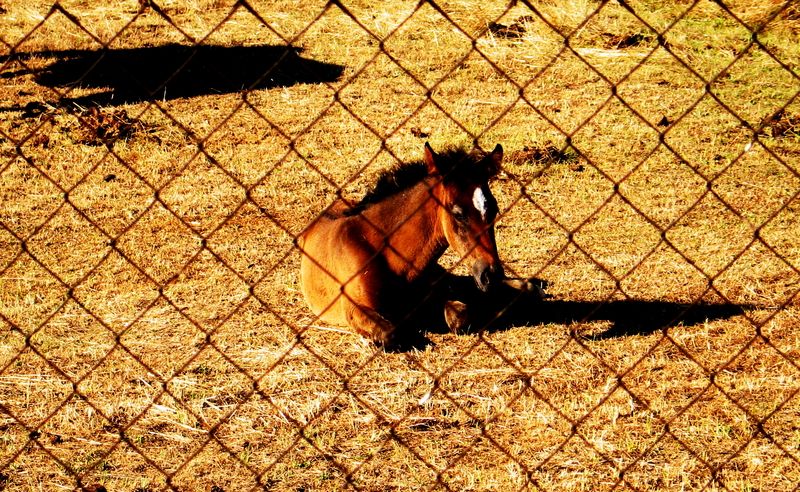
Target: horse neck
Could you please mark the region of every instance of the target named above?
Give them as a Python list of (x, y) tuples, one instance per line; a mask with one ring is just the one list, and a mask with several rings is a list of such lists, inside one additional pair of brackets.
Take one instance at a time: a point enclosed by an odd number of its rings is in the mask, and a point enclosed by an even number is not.
[(369, 221), (387, 234), (390, 247), (384, 248), (383, 253), (391, 269), (409, 280), (413, 280), (439, 259), (446, 249), (448, 245), (438, 218), (439, 204), (431, 195), (430, 189), (435, 183), (430, 180), (426, 180), (367, 209), (364, 214)]

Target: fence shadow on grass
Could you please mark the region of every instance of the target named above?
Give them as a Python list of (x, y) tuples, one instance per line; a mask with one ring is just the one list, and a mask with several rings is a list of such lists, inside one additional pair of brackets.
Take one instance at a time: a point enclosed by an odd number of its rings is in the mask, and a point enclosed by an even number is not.
[[(111, 106), (155, 100), (167, 100), (205, 95), (234, 93), (247, 89), (262, 89), (312, 83), (333, 82), (342, 75), (344, 67), (302, 57), (300, 48), (268, 45), (248, 46), (224, 46), (212, 45), (190, 46), (175, 44), (126, 49), (46, 51), (15, 53), (0, 57), (0, 63), (5, 69), (0, 78), (6, 79), (33, 74), (37, 83), (67, 93), (59, 102), (86, 105)], [(41, 69), (31, 69), (26, 61), (35, 57), (55, 60)], [(96, 89), (100, 92), (71, 98), (67, 90), (73, 87)], [(20, 108), (4, 108), (11, 111)]]

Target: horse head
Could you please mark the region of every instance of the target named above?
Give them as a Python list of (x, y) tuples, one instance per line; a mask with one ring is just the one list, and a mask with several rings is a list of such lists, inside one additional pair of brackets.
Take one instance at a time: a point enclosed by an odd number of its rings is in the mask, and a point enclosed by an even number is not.
[(498, 206), (487, 182), (499, 172), (503, 154), (502, 146), (498, 144), (493, 151), (487, 154), (473, 152), (464, 157), (454, 158), (446, 154), (438, 155), (426, 142), (424, 159), (429, 175), (437, 178), (436, 183), (431, 190), (431, 194), (438, 204), (438, 223), (448, 244), (466, 261), (471, 263), (472, 274), (478, 288), (485, 292), (505, 277), (496, 247), (494, 223), (498, 213)]

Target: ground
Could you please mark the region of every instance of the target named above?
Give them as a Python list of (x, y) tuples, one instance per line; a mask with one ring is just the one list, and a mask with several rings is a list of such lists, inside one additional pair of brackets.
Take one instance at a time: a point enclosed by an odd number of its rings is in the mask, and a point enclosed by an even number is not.
[[(0, 19), (0, 490), (52, 490), (101, 485), (108, 490), (407, 490), (412, 488), (462, 490), (792, 490), (800, 481), (800, 339), (800, 241), (800, 12), (795, 2), (741, 0), (726, 2), (479, 2), (470, 0), (425, 2), (252, 2), (218, 0), (127, 2), (1, 0)], [(435, 148), (453, 144), (507, 149), (503, 174), (491, 185), (502, 211), (497, 225), (498, 247), (509, 274), (547, 280), (550, 299), (493, 330), (461, 335), (429, 333), (426, 347), (387, 353), (348, 331), (316, 322), (299, 293), (296, 235), (339, 195), (358, 200), (383, 169), (421, 156), (425, 140)], [(457, 257), (448, 253), (442, 264), (465, 273)]]

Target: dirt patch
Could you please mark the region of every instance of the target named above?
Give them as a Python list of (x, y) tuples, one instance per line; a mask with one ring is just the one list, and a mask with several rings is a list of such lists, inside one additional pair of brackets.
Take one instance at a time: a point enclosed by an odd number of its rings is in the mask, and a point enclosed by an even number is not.
[(429, 137), (432, 131), (428, 128), (413, 127), (410, 129), (410, 133), (415, 137), (419, 138), (424, 139)]
[(576, 154), (570, 148), (564, 149), (560, 149), (552, 144), (548, 144), (541, 146), (523, 146), (523, 148), (512, 152), (506, 157), (506, 161), (510, 164), (516, 165), (535, 164), (539, 165), (544, 164), (567, 164), (577, 166), (574, 170), (578, 171), (583, 170), (583, 166), (578, 166), (578, 159)]
[(77, 131), (77, 142), (87, 145), (109, 145), (120, 139), (128, 139), (138, 132), (143, 132), (148, 129), (141, 121), (131, 118), (125, 109), (101, 109), (94, 106), (85, 111), (79, 112), (77, 116), (81, 124)]
[(39, 116), (50, 109), (48, 105), (42, 102), (38, 101), (33, 101), (26, 104), (23, 108), (21, 116), (23, 118), (34, 118)]
[(784, 110), (780, 110), (769, 117), (762, 120), (758, 134), (769, 136), (776, 138), (795, 136), (800, 135), (800, 116), (792, 114), (787, 114)]
[(534, 22), (533, 16), (527, 15), (518, 18), (509, 26), (500, 23), (492, 22), (488, 25), (488, 30), (496, 36), (508, 39), (514, 39), (521, 38), (527, 31), (526, 24)]
[(600, 34), (603, 47), (607, 49), (622, 49), (639, 46), (653, 39), (643, 34), (639, 33), (620, 35), (605, 32)]

